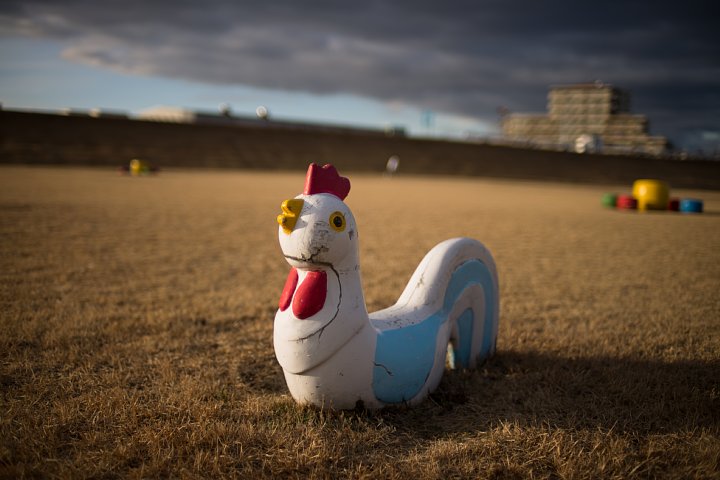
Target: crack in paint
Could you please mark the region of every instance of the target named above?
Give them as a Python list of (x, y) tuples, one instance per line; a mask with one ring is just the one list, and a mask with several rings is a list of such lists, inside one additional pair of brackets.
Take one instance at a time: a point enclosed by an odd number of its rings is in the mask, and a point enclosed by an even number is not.
[(393, 374), (385, 365), (374, 362), (374, 366), (383, 368), (389, 376), (393, 376)]
[[(307, 336), (296, 339), (296, 342), (304, 342), (318, 333), (318, 340), (326, 328), (338, 317), (342, 300), (342, 285), (338, 271), (334, 267), (331, 263), (327, 262), (312, 261), (287, 255), (284, 257), (292, 260), (305, 262), (310, 264), (324, 266), (330, 268), (337, 278), (339, 291), (339, 297), (336, 311), (330, 320), (324, 326)], [(320, 253), (319, 251), (310, 256), (312, 257)]]
[(332, 265), (326, 262), (324, 262), (318, 261), (314, 258), (322, 253), (329, 251), (329, 249), (322, 245), (318, 245), (315, 250), (309, 257), (310, 258), (303, 260), (309, 263), (315, 264), (326, 265), (331, 267), (332, 269)]

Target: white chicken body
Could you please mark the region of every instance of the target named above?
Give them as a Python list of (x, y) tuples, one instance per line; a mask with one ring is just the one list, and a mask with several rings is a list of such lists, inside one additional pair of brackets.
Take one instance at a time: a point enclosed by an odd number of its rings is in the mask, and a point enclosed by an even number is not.
[(471, 368), (494, 352), (498, 321), (498, 282), (494, 262), (488, 250), (477, 241), (466, 238), (447, 240), (434, 247), (422, 261), (396, 304), (389, 308), (368, 315), (362, 288), (359, 264), (357, 227), (353, 215), (345, 203), (335, 193), (313, 192), (319, 187), (308, 187), (319, 166), (310, 165), (305, 193), (283, 204), (283, 214), (278, 217), (280, 246), (286, 259), (292, 267), (274, 322), (274, 348), (292, 396), (300, 403), (335, 409), (351, 409), (361, 405), (367, 408), (380, 408), (387, 405), (418, 403), (437, 387), (445, 370), (448, 344), (452, 346), (451, 365)]

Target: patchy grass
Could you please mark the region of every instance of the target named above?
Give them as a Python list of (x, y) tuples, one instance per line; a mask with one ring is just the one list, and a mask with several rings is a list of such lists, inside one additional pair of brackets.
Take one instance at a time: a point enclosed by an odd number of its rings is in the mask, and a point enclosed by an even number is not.
[(371, 311), (393, 303), (423, 254), (436, 243), (455, 235), (482, 239), (495, 255), (501, 280), (501, 325), (497, 356), (476, 371), (449, 372), (431, 398), (416, 408), (394, 408), (379, 412), (325, 412), (296, 405), (289, 396), (272, 350), (272, 325), (276, 302), (288, 269), (277, 247), (275, 218), (281, 201), (301, 191), (303, 174), (194, 171), (165, 173), (153, 178), (126, 178), (98, 169), (0, 168), (0, 477), (138, 477), (566, 478), (719, 478), (720, 462), (720, 194), (715, 192), (673, 192), (703, 197), (708, 213), (696, 216), (622, 213), (601, 209), (598, 187), (475, 180), (354, 176), (349, 202), (359, 223), (364, 287)]

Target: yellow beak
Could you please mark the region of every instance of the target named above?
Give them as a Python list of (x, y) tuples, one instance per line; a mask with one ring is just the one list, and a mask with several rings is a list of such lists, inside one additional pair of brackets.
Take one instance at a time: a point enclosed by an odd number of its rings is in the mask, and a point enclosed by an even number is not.
[(290, 234), (293, 230), (304, 205), (304, 200), (300, 199), (292, 199), (286, 200), (281, 204), (282, 213), (276, 217), (278, 223), (286, 234)]

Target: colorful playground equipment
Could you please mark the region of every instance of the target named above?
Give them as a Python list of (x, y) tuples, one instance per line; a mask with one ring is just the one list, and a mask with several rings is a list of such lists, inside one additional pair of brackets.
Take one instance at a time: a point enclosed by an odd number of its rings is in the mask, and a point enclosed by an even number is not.
[(636, 198), (631, 195), (618, 195), (617, 198), (617, 202), (616, 207), (619, 209), (623, 209), (632, 210), (637, 209), (638, 202)]
[(635, 181), (633, 185), (632, 194), (637, 200), (637, 207), (639, 211), (652, 210), (664, 210), (668, 209), (669, 195), (669, 188), (668, 184), (660, 180), (648, 179), (641, 179)]
[(639, 179), (634, 182), (631, 195), (625, 194), (619, 195), (612, 193), (608, 193), (604, 194), (601, 200), (602, 205), (608, 208), (616, 208), (622, 210), (633, 210), (646, 211), (650, 210), (667, 211), (677, 211), (685, 213), (702, 213), (703, 209), (703, 201), (699, 199), (686, 199), (670, 198), (670, 186), (664, 181), (653, 179)]
[(156, 167), (152, 166), (147, 162), (143, 160), (135, 158), (130, 161), (129, 165), (125, 165), (119, 168), (122, 174), (128, 174), (132, 176), (140, 176), (152, 174), (157, 173), (159, 169)]
[(686, 213), (703, 213), (703, 201), (699, 199), (687, 198), (680, 200), (679, 205), (679, 211)]
[(330, 409), (379, 408), (390, 405), (417, 404), (438, 386), (447, 364), (451, 367), (473, 368), (494, 353), (498, 328), (499, 308), (498, 276), (492, 255), (480, 242), (469, 238), (449, 239), (435, 246), (422, 260), (396, 304), (386, 309), (368, 314), (363, 293), (359, 266), (357, 225), (351, 211), (343, 201), (350, 191), (350, 180), (339, 175), (333, 166), (310, 164), (303, 193), (281, 203), (281, 214), (277, 217), (279, 242), (284, 256), (291, 268), (279, 302), (274, 324), (274, 348), (291, 394), (297, 402)]

